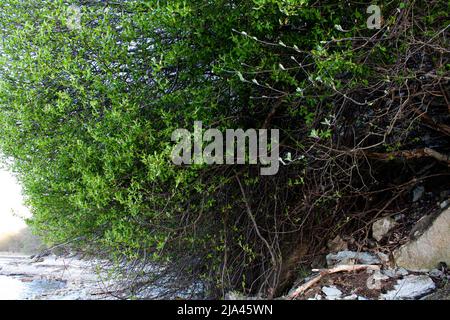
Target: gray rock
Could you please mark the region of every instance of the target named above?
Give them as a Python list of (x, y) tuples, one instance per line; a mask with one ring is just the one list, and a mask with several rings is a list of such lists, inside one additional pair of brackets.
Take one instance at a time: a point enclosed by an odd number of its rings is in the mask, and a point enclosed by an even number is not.
[(348, 246), (346, 241), (345, 241), (338, 235), (332, 240), (328, 242), (327, 246), (331, 253), (332, 252), (336, 252), (344, 250), (348, 250)]
[(388, 255), (381, 252), (377, 252), (377, 255), (379, 259), (380, 259), (382, 263), (388, 263), (389, 261), (389, 257)]
[(377, 240), (378, 241), (382, 240), (386, 234), (396, 226), (396, 224), (395, 220), (389, 217), (386, 217), (381, 219), (374, 222), (372, 226), (372, 232), (373, 238)]
[(381, 299), (392, 300), (397, 300), (418, 299), (435, 290), (436, 286), (430, 277), (425, 275), (410, 275), (398, 280), (393, 290), (381, 295)]
[(443, 278), (445, 275), (446, 274), (442, 271), (438, 269), (434, 269), (429, 272), (429, 274), (430, 276), (436, 278)]
[(394, 269), (390, 268), (388, 269), (383, 269), (382, 272), (385, 276), (392, 278), (397, 278), (405, 276), (409, 274), (409, 273), (406, 269), (402, 268), (398, 268)]
[(405, 276), (409, 274), (409, 272), (404, 268), (401, 267), (397, 269), (397, 274), (401, 276)]
[(342, 297), (342, 293), (340, 290), (333, 286), (330, 286), (326, 287), (326, 286), (322, 288), (322, 292), (326, 295), (326, 299), (329, 300), (336, 300), (341, 298)]
[(444, 202), (440, 203), (440, 208), (443, 209), (447, 207), (450, 203), (450, 200), (445, 200), (447, 201), (442, 201)]
[(366, 252), (341, 251), (336, 254), (328, 254), (326, 257), (328, 266), (332, 266), (346, 264), (353, 264), (357, 263), (362, 264), (380, 264), (381, 260), (377, 257), (370, 253)]
[(440, 262), (444, 262), (450, 265), (450, 208), (441, 213), (421, 235), (416, 239), (407, 243), (398, 249), (394, 251), (394, 258), (396, 265), (411, 270), (430, 270), (436, 268)]
[(425, 190), (426, 189), (422, 186), (417, 186), (413, 191), (413, 202), (416, 202), (421, 199), (424, 194)]

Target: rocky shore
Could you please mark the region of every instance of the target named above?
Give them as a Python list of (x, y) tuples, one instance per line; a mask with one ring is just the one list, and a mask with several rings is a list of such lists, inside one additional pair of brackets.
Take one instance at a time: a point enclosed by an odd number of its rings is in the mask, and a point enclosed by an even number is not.
[(64, 258), (52, 255), (40, 259), (34, 260), (29, 257), (25, 256), (6, 254), (0, 254), (0, 299), (47, 300), (95, 300), (114, 299), (108, 292), (107, 287), (108, 281), (97, 271), (95, 266), (98, 265), (99, 261), (88, 261), (82, 260), (76, 257)]
[[(279, 299), (298, 300), (405, 300), (428, 299), (450, 300), (450, 272), (448, 268), (450, 261), (450, 207), (435, 214), (425, 215), (415, 222), (408, 236), (404, 238), (405, 229), (397, 228), (398, 222), (390, 217), (383, 217), (373, 222), (372, 227), (373, 246), (361, 249), (352, 238), (338, 236), (327, 244), (327, 252), (311, 266), (309, 271), (300, 275), (291, 290)], [(107, 289), (114, 286), (114, 281), (107, 277), (105, 270), (98, 267), (105, 263), (96, 259), (84, 260), (74, 255), (61, 257), (55, 255), (31, 257), (0, 253), (0, 299), (94, 300), (115, 299), (112, 293), (119, 291)], [(161, 288), (149, 287), (147, 291), (133, 297), (144, 299), (158, 295)], [(225, 297), (230, 300), (259, 299), (256, 297), (245, 297), (237, 293), (231, 292)], [(147, 266), (146, 272), (150, 274), (158, 270), (153, 266)], [(178, 295), (172, 298), (182, 297)]]
[[(411, 230), (404, 230), (395, 218), (388, 217), (380, 218), (372, 223), (372, 246), (357, 250), (362, 246), (355, 243), (354, 239), (338, 236), (327, 244), (328, 253), (323, 255), (306, 275), (299, 276), (292, 289), (280, 299), (297, 300), (415, 300), (419, 299), (434, 300), (450, 300), (450, 272), (448, 266), (450, 262), (450, 208), (443, 209), (449, 205), (446, 201), (442, 211), (423, 216), (413, 223)], [(228, 300), (254, 299), (232, 292), (227, 295)]]

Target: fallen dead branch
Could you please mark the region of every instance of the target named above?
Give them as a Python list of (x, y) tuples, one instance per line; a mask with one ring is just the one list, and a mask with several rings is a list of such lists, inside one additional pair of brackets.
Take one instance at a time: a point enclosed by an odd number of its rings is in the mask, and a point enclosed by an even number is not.
[(447, 162), (448, 165), (450, 165), (450, 156), (438, 152), (434, 150), (429, 148), (425, 148), (424, 151), (427, 155), (434, 158), (439, 161), (446, 162)]
[(402, 158), (407, 160), (411, 159), (415, 159), (427, 157), (431, 157), (441, 162), (445, 162), (450, 166), (450, 156), (441, 153), (435, 150), (428, 148), (421, 149), (407, 150), (398, 151), (383, 153), (375, 153), (377, 152), (365, 153), (370, 158), (387, 161)]
[[(425, 112), (423, 112), (417, 108), (413, 107), (414, 112), (420, 116), (423, 122), (427, 124), (432, 128), (440, 132), (445, 135), (449, 136), (450, 134), (450, 126), (446, 125), (447, 124), (438, 123), (431, 117)], [(450, 104), (448, 107), (450, 111)]]
[(364, 270), (379, 270), (381, 266), (377, 265), (340, 265), (330, 269), (314, 269), (312, 270), (320, 273), (312, 279), (299, 287), (292, 293), (287, 298), (291, 300), (294, 299), (305, 292), (321, 280), (325, 276), (331, 274), (342, 272), (352, 272)]

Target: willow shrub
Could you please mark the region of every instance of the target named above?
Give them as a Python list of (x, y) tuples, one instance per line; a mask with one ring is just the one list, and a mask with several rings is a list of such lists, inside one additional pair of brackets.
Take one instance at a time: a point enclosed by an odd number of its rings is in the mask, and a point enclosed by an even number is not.
[[(15, 159), (14, 169), (19, 173), (33, 216), (29, 223), (51, 243), (71, 241), (128, 262), (138, 259), (166, 266), (169, 274), (193, 281), (202, 280), (213, 295), (222, 295), (224, 290), (237, 289), (274, 294), (286, 270), (283, 263), (298, 239), (293, 236), (307, 218), (292, 208), (292, 204), (306, 201), (302, 189), (308, 161), (299, 159), (275, 176), (262, 178), (253, 166), (174, 166), (170, 160), (172, 130), (180, 128), (191, 129), (195, 120), (219, 128), (279, 128), (288, 150), (306, 148), (309, 141), (329, 141), (333, 132), (328, 124), (333, 115), (332, 95), (366, 83), (374, 73), (372, 67), (361, 63), (361, 55), (350, 42), (343, 41), (330, 48), (325, 44), (333, 39), (370, 36), (378, 31), (366, 28), (366, 5), (357, 2), (293, 0), (137, 1), (132, 0), (109, 3), (101, 1), (67, 1), (3, 0), (0, 5), (1, 46), (0, 81), (0, 135), (2, 153)], [(384, 53), (386, 49), (375, 47), (371, 52), (380, 63), (387, 63), (392, 56)], [(389, 1), (382, 10), (396, 10), (400, 1)], [(314, 204), (327, 210), (335, 205), (326, 202)], [(73, 8), (80, 8), (79, 26)], [(145, 287), (150, 281), (148, 276), (141, 284)], [(177, 282), (186, 288), (192, 282)], [(266, 246), (261, 238), (268, 239)]]

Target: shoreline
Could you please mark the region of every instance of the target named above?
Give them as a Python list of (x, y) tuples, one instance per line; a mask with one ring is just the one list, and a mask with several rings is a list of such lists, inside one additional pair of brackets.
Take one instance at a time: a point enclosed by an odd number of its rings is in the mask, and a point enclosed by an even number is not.
[[(106, 288), (109, 282), (95, 271), (95, 266), (98, 261), (88, 261), (75, 258), (69, 258), (49, 256), (37, 261), (32, 260), (29, 256), (13, 254), (6, 254), (0, 253), (0, 275), (6, 283), (6, 286), (13, 286), (22, 291), (19, 299), (28, 300), (28, 299), (39, 300), (106, 300), (114, 298), (105, 293), (108, 291)], [(11, 295), (14, 300), (19, 295), (15, 292), (16, 296)]]

